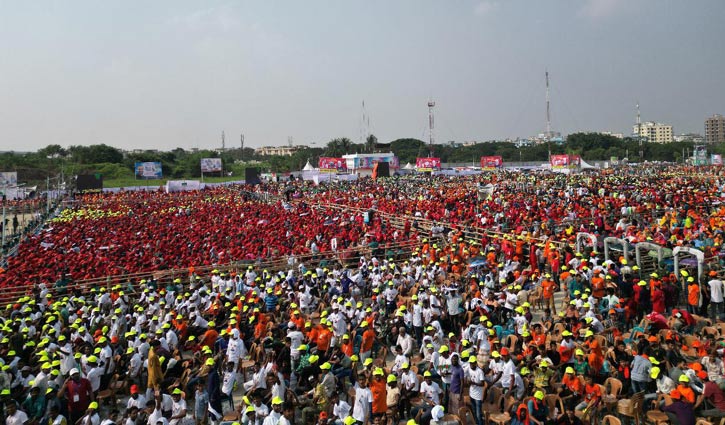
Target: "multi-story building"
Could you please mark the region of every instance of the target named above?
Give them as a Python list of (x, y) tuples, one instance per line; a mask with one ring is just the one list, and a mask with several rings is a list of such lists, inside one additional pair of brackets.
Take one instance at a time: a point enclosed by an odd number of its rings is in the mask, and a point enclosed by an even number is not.
[(645, 122), (640, 124), (635, 124), (633, 127), (633, 136), (643, 138), (650, 142), (661, 143), (669, 143), (673, 142), (673, 127), (670, 125), (652, 122)]
[(705, 120), (705, 141), (708, 143), (725, 143), (725, 116), (717, 114)]

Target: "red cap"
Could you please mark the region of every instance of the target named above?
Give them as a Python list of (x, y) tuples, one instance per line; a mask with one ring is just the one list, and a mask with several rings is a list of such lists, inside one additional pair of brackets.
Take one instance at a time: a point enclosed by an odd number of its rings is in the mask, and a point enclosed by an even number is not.
[(501, 349), (500, 352), (501, 355), (509, 355), (510, 353), (508, 348), (505, 347)]
[(119, 339), (117, 336), (112, 336), (111, 338), (111, 342), (114, 343), (118, 343)]
[(137, 385), (135, 384), (130, 386), (130, 393), (133, 394), (137, 394), (139, 391), (139, 389)]
[(320, 420), (325, 419), (329, 418), (328, 417), (327, 413), (324, 411), (322, 412), (320, 412), (319, 417)]

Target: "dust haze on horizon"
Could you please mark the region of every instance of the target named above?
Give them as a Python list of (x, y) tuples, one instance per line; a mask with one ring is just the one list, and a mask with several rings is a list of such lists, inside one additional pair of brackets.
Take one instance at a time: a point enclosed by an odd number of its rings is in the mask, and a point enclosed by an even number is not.
[(685, 1), (663, 0), (487, 0), (446, 2), (441, 0), (357, 1), (170, 1), (0, 1), (0, 150), (32, 151), (54, 143), (66, 146), (102, 143), (124, 149), (219, 148), (221, 131), (226, 131), (226, 147), (239, 147), (239, 133), (245, 133), (245, 147), (286, 144), (289, 136), (296, 143), (322, 148), (331, 138), (346, 137), (358, 143), (361, 133), (362, 101), (370, 119), (369, 131), (385, 142), (404, 137), (427, 139), (428, 99), (435, 99), (436, 142), (532, 137), (545, 130), (544, 73), (548, 68), (551, 78), (552, 128), (564, 135), (578, 131), (609, 131), (630, 134), (638, 100), (644, 120), (673, 124), (675, 134), (702, 133), (705, 118), (725, 110), (725, 2), (719, 0)]

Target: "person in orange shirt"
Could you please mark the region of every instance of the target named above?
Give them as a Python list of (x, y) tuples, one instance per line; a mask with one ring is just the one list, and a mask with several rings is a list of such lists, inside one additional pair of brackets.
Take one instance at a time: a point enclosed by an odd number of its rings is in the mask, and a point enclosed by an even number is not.
[(691, 276), (687, 278), (688, 285), (687, 288), (688, 300), (687, 311), (691, 314), (697, 314), (699, 305), (700, 295), (700, 288), (696, 281), (695, 283), (694, 277)]
[(582, 392), (582, 385), (580, 380), (578, 376), (577, 376), (573, 367), (567, 367), (565, 371), (564, 377), (562, 379), (562, 386), (558, 390), (558, 395), (564, 400), (571, 398), (577, 400), (581, 396)]
[(592, 291), (593, 296), (598, 299), (602, 299), (605, 295), (605, 288), (606, 290), (605, 279), (601, 273), (592, 277), (591, 281)]
[(594, 383), (593, 378), (590, 374), (585, 377), (584, 398), (582, 402), (578, 405), (577, 405), (575, 410), (581, 411), (585, 411), (589, 412), (590, 417), (596, 417), (591, 410), (597, 408), (602, 397), (601, 389), (598, 384)]
[(376, 424), (378, 418), (384, 418), (387, 411), (387, 386), (382, 368), (376, 368), (373, 372), (373, 378), (369, 385), (372, 396), (372, 410), (373, 420)]
[(554, 293), (557, 286), (555, 282), (551, 278), (551, 276), (548, 272), (541, 284), (543, 291), (543, 295), (545, 307), (549, 307), (554, 315), (557, 315), (556, 308), (554, 297)]
[(208, 328), (206, 332), (202, 336), (199, 345), (202, 347), (207, 346), (212, 349), (219, 336), (219, 333), (214, 329), (215, 325), (215, 321), (208, 321)]
[(296, 326), (296, 329), (304, 329), (305, 320), (301, 315), (299, 311), (300, 310), (294, 310), (291, 320)]
[[(317, 347), (318, 353), (322, 356), (326, 357), (326, 353), (330, 347), (331, 342), (333, 335), (332, 331), (330, 329), (331, 326), (324, 326), (320, 331), (318, 335), (316, 343), (317, 343)], [(328, 322), (324, 322), (327, 324)]]
[(682, 400), (694, 405), (695, 401), (695, 394), (689, 384), (690, 380), (688, 376), (684, 373), (678, 379), (679, 383), (677, 389), (682, 396)]
[(344, 334), (342, 338), (341, 350), (346, 356), (351, 357), (354, 353), (354, 346), (348, 334)]
[(367, 321), (363, 321), (360, 326), (360, 327), (363, 332), (362, 336), (362, 340), (360, 350), (360, 360), (364, 362), (368, 358), (370, 358), (375, 338), (375, 333), (371, 326), (368, 326)]
[(588, 362), (593, 373), (599, 374), (600, 373), (604, 363), (604, 359), (601, 346), (595, 337), (593, 331), (589, 330), (585, 333), (586, 337), (584, 344), (589, 350)]

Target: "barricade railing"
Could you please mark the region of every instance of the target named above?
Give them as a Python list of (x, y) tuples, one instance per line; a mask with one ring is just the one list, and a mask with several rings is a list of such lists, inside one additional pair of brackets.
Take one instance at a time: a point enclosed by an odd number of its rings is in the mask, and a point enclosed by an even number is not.
[[(64, 292), (69, 294), (78, 291), (85, 294), (92, 288), (104, 287), (109, 290), (116, 285), (121, 285), (123, 291), (131, 288), (135, 291), (143, 288), (141, 280), (154, 281), (159, 285), (164, 285), (178, 278), (186, 285), (192, 275), (207, 275), (216, 269), (221, 273), (244, 273), (249, 265), (253, 265), (256, 270), (267, 270), (271, 273), (287, 270), (300, 264), (304, 264), (308, 268), (319, 265), (323, 261), (357, 262), (361, 256), (371, 254), (374, 249), (368, 246), (355, 246), (311, 254), (289, 256), (282, 256), (264, 260), (237, 260), (226, 263), (164, 270), (147, 271), (106, 276), (69, 282), (67, 286), (60, 288), (49, 282), (49, 292), (55, 296)], [(35, 288), (30, 285), (3, 288), (0, 298), (0, 307), (12, 303), (20, 297), (32, 295)], [(418, 245), (418, 241), (410, 240), (399, 243), (381, 245), (376, 249), (402, 251), (406, 254), (412, 252), (412, 247)], [(296, 258), (294, 264), (290, 265), (288, 261), (292, 257)]]

